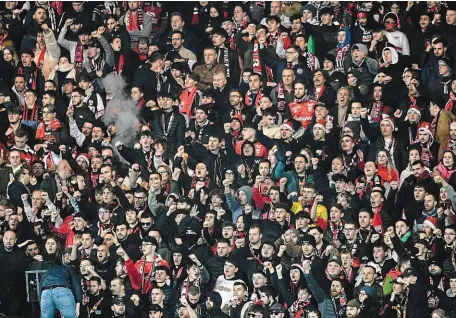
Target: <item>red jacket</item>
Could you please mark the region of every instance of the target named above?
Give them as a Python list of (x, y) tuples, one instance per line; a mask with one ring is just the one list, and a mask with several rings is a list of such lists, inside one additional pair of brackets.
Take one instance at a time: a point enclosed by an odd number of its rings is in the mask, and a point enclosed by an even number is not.
[(155, 261), (147, 261), (144, 256), (139, 260), (135, 264), (131, 258), (126, 261), (125, 264), (127, 272), (134, 290), (140, 290), (141, 288), (141, 293), (144, 294), (148, 293), (153, 287), (153, 280), (154, 270), (155, 266), (163, 266), (170, 267), (167, 261), (163, 260), (159, 254), (155, 254)]

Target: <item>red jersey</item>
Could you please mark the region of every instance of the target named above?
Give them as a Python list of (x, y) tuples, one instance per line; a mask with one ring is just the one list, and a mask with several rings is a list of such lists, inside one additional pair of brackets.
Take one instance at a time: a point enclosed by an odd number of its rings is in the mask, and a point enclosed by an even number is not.
[(307, 128), (311, 123), (314, 117), (314, 107), (317, 102), (315, 101), (310, 101), (298, 102), (294, 101), (290, 103), (289, 102), (289, 107), (291, 115), (292, 118), (297, 121), (301, 123), (302, 127)]

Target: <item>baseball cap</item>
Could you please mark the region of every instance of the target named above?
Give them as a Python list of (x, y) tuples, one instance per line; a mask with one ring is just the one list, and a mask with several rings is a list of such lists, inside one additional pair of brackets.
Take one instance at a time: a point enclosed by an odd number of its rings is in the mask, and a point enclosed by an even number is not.
[(125, 303), (122, 297), (115, 297), (113, 298), (112, 299), (112, 305), (116, 305), (125, 304)]
[(284, 306), (279, 303), (277, 303), (273, 304), (269, 309), (269, 312), (272, 313), (285, 313), (286, 311), (284, 307)]
[(333, 262), (335, 262), (341, 266), (342, 265), (341, 258), (339, 256), (333, 255), (330, 259), (329, 257), (328, 263)]
[(149, 308), (149, 312), (163, 312), (163, 308), (157, 304), (151, 304)]
[(408, 268), (403, 272), (403, 277), (406, 278), (412, 276), (418, 276), (418, 273), (416, 269), (412, 267)]
[(154, 237), (148, 236), (143, 239), (143, 243), (151, 243), (156, 246), (158, 246), (158, 242), (157, 241)]

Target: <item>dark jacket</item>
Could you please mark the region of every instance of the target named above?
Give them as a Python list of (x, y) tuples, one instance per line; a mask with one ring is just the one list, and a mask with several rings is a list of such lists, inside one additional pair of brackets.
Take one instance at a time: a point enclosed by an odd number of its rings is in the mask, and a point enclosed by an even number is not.
[(428, 305), (428, 300), (427, 296), (428, 290), (428, 285), (423, 283), (410, 284), (409, 287), (408, 300), (406, 310), (407, 314), (407, 318), (426, 318), (430, 316), (430, 311)]
[(228, 318), (229, 316), (221, 311), (222, 299), (219, 293), (215, 291), (213, 291), (209, 294), (209, 298), (212, 300), (213, 304), (213, 308), (209, 309), (206, 309), (202, 316), (202, 318)]
[(2, 243), (0, 246), (0, 300), (7, 295), (19, 297), (25, 297), (26, 284), (25, 276), (25, 272), (33, 259), (26, 256), (25, 252), (15, 246), (10, 252), (6, 251)]
[(67, 286), (72, 292), (76, 303), (81, 303), (82, 297), (82, 292), (78, 277), (73, 267), (65, 265), (55, 265), (47, 270), (43, 276), (40, 285), (41, 290), (42, 288), (59, 285)]
[(9, 185), (8, 190), (8, 195), (11, 201), (15, 207), (22, 207), (23, 209), (23, 203), (21, 197), (22, 194), (29, 194), (29, 190), (24, 184), (17, 180), (15, 180)]
[(440, 308), (444, 309), (447, 314), (450, 318), (455, 318), (456, 316), (456, 299), (455, 295), (451, 292), (451, 289), (448, 289), (445, 294), (445, 297), (440, 301), (439, 305)]
[[(282, 71), (286, 68), (288, 68), (288, 64), (286, 59), (280, 58), (273, 52), (266, 49), (260, 49), (260, 57), (263, 63), (273, 70), (274, 80), (278, 84), (282, 79)], [(297, 80), (300, 80), (309, 83), (312, 79), (312, 74), (310, 70), (301, 58), (298, 63), (291, 68), (294, 72)]]
[(308, 285), (308, 287), (312, 294), (314, 298), (318, 303), (318, 308), (322, 315), (322, 317), (329, 318), (337, 317), (334, 308), (333, 303), (331, 299), (325, 292), (319, 284), (311, 272), (304, 275)]
[(184, 144), (186, 124), (185, 117), (178, 112), (176, 107), (173, 112), (170, 116), (173, 116), (173, 120), (169, 128), (168, 134), (166, 136), (163, 127), (163, 119), (165, 122), (165, 127), (168, 128), (170, 117), (166, 118), (168, 116), (161, 110), (154, 111), (152, 123), (152, 135), (154, 139), (159, 138), (163, 138), (167, 140), (171, 153), (176, 150), (179, 146)]

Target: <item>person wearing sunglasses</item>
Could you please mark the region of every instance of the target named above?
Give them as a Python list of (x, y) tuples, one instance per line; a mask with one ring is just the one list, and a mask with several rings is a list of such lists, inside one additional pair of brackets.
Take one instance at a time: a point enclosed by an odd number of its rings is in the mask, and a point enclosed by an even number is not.
[(254, 304), (248, 309), (247, 316), (249, 318), (264, 318), (268, 317), (266, 310), (263, 306), (258, 304)]
[(269, 307), (269, 314), (271, 318), (285, 318), (286, 316), (286, 310), (283, 305), (279, 303), (276, 303)]

